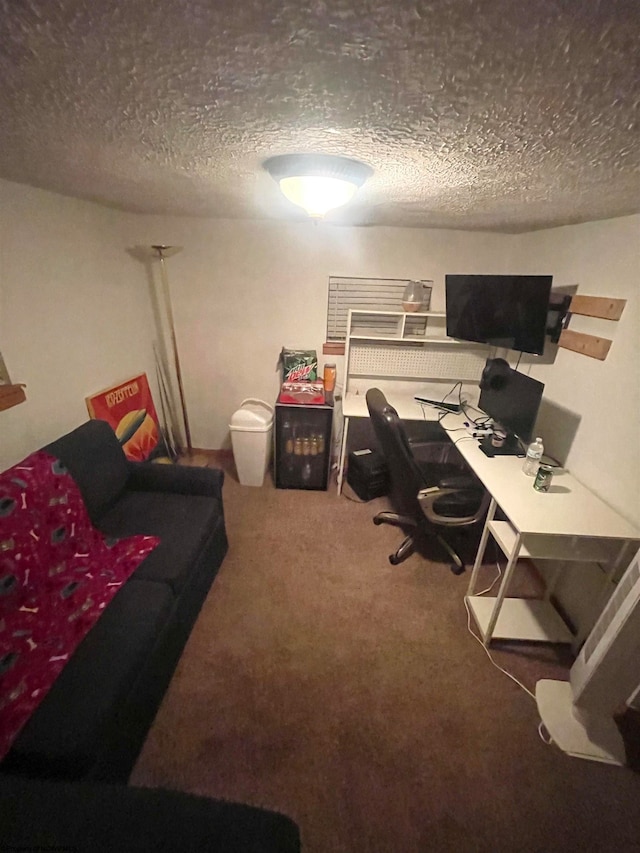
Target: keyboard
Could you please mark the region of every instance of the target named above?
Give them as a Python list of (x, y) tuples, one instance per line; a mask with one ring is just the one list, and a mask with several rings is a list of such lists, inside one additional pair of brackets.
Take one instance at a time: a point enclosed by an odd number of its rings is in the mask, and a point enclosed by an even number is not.
[(459, 403), (450, 403), (432, 399), (419, 395), (414, 395), (414, 399), (418, 402), (456, 413), (461, 411), (461, 407)]

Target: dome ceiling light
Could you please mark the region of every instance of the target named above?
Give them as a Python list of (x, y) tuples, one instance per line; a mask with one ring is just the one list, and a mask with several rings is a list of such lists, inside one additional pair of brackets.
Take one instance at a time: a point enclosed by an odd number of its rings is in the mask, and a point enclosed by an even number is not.
[(264, 167), (278, 184), (285, 197), (295, 204), (301, 207), (313, 218), (322, 218), (328, 211), (346, 204), (352, 199), (356, 191), (373, 173), (373, 169), (364, 163), (340, 156), (307, 154), (276, 155), (265, 161)]

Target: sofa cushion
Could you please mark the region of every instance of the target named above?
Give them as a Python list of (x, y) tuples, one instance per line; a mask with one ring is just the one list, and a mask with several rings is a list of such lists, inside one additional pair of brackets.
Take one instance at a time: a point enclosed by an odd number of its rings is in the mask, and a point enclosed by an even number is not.
[(119, 705), (129, 693), (175, 608), (175, 600), (170, 588), (165, 584), (142, 581), (132, 578), (118, 592), (101, 617), (78, 646), (73, 656), (50, 689), (46, 699), (25, 725), (3, 763), (3, 770), (52, 775), (73, 776), (88, 773), (97, 756), (103, 751)]
[(166, 582), (170, 584), (177, 595), (181, 592), (202, 549), (223, 518), (221, 502), (215, 498), (171, 493), (127, 490), (116, 504), (100, 521), (100, 528), (109, 536), (130, 536), (136, 533), (160, 536), (160, 544), (139, 567), (135, 578)]
[(62, 461), (79, 487), (89, 514), (95, 524), (103, 512), (115, 502), (127, 483), (129, 472), (128, 462), (111, 426), (103, 420), (90, 420), (48, 445), (44, 450)]

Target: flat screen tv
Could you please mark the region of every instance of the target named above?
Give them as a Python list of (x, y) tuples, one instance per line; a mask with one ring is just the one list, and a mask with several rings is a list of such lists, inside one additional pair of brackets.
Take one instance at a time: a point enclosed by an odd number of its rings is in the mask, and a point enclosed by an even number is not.
[(477, 342), (538, 355), (543, 354), (552, 280), (552, 275), (446, 275), (445, 281), (446, 295), (446, 316), (447, 336), (462, 340)]

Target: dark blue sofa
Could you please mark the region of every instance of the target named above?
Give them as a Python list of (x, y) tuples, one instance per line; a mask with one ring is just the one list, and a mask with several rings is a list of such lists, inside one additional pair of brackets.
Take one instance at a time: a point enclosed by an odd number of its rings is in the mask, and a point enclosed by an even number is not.
[(94, 525), (110, 536), (153, 535), (161, 537), (161, 544), (147, 557), (120, 590), (78, 648), (1, 763), (0, 772), (49, 779), (126, 782), (204, 600), (228, 549), (222, 501), (223, 472), (218, 470), (127, 461), (111, 427), (105, 421), (91, 420), (42, 449), (61, 459), (78, 485)]

